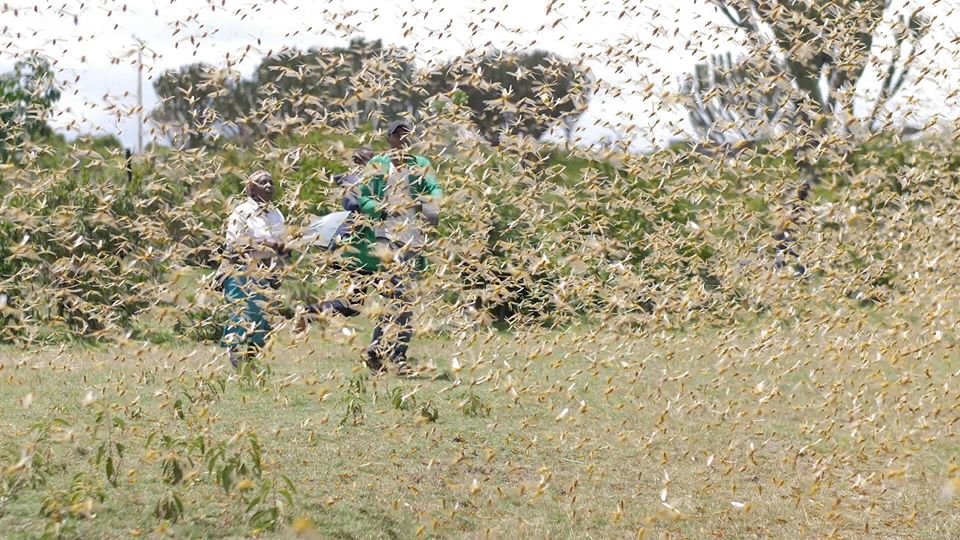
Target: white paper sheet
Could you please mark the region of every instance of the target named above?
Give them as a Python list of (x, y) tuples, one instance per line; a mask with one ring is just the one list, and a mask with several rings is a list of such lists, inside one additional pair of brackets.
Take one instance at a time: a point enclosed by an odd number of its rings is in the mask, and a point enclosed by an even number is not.
[(330, 248), (335, 238), (337, 232), (350, 215), (349, 211), (336, 212), (320, 217), (314, 217), (302, 233), (304, 241), (312, 245), (324, 248)]

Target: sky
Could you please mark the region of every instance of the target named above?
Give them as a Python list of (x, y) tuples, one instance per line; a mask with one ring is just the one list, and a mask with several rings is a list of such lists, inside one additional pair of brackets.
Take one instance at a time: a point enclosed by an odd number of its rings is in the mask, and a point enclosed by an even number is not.
[[(706, 0), (632, 0), (610, 1), (529, 0), (519, 1), (479, 0), (444, 1), (308, 0), (244, 1), (224, 0), (117, 0), (57, 1), (4, 0), (0, 5), (0, 72), (9, 70), (18, 57), (35, 50), (53, 58), (65, 90), (51, 123), (66, 134), (109, 133), (117, 135), (127, 146), (136, 147), (137, 39), (144, 42), (143, 103), (147, 112), (157, 104), (150, 80), (165, 70), (196, 62), (231, 66), (248, 75), (264, 55), (288, 47), (338, 46), (360, 36), (411, 49), (423, 65), (492, 45), (505, 50), (545, 49), (586, 64), (603, 86), (580, 121), (577, 134), (588, 144), (612, 137), (628, 139), (637, 151), (660, 147), (690, 131), (683, 111), (669, 95), (677, 89), (679, 80), (710, 52), (741, 51), (742, 38)], [(917, 67), (946, 68), (946, 75), (907, 85), (898, 100), (913, 116), (909, 123), (921, 124), (934, 114), (947, 126), (960, 116), (960, 99), (950, 93), (960, 86), (960, 42), (951, 28), (960, 28), (960, 0), (941, 0), (924, 8), (934, 22)], [(911, 10), (921, 2), (895, 1), (894, 11)], [(867, 94), (877, 86), (866, 77), (862, 86)], [(149, 125), (145, 127), (145, 143), (152, 139)]]

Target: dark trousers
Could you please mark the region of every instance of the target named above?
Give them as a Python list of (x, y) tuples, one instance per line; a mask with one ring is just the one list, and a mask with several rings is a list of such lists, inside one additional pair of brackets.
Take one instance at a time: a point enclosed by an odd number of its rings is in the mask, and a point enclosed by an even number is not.
[(806, 273), (806, 269), (800, 261), (800, 256), (794, 248), (796, 241), (790, 230), (785, 229), (774, 234), (773, 237), (777, 242), (775, 247), (776, 253), (774, 264), (775, 269), (779, 270), (787, 266), (789, 258), (794, 260), (794, 270), (797, 275), (802, 275)]
[(401, 362), (405, 361), (408, 349), (413, 336), (412, 319), (413, 293), (412, 288), (417, 276), (413, 260), (407, 260), (390, 269), (373, 272), (355, 270), (351, 272), (352, 287), (347, 296), (307, 306), (307, 311), (315, 313), (339, 314), (350, 318), (360, 313), (359, 308), (366, 297), (371, 286), (387, 300), (383, 313), (379, 316), (367, 354), (371, 358)]

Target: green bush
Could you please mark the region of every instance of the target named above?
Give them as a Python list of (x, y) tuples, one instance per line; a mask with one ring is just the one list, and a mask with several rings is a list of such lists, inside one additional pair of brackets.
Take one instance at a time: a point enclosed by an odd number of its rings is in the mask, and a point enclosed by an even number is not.
[[(446, 194), (441, 223), (428, 250), (428, 278), (438, 280), (446, 302), (479, 310), (482, 319), (503, 324), (558, 324), (621, 309), (652, 311), (676, 298), (693, 311), (703, 312), (750, 297), (730, 279), (729, 269), (752, 248), (743, 239), (764, 245), (782, 213), (783, 198), (800, 177), (790, 154), (760, 145), (728, 162), (674, 149), (643, 156), (603, 156), (580, 150), (542, 147), (538, 165), (507, 148), (447, 146), (458, 150), (432, 155)], [(173, 274), (192, 267), (216, 268), (226, 216), (241, 194), (245, 177), (253, 170), (266, 167), (279, 179), (277, 204), (294, 228), (309, 214), (321, 214), (338, 209), (340, 192), (330, 177), (346, 170), (352, 149), (367, 143), (367, 131), (351, 137), (315, 130), (248, 149), (228, 143), (215, 150), (175, 151), (161, 147), (128, 163), (115, 141), (96, 139), (54, 146), (31, 167), (10, 168), (0, 185), (0, 282), (6, 299), (0, 302), (0, 340), (7, 341), (50, 333), (101, 338), (132, 326), (135, 319), (156, 305), (180, 310), (175, 333), (204, 341), (218, 340), (223, 318), (215, 309), (162, 299)], [(920, 171), (957, 169), (949, 143), (904, 143), (878, 138), (838, 159), (818, 164), (821, 178), (808, 204), (843, 204), (865, 209), (875, 221), (938, 203), (929, 195), (946, 180)], [(882, 300), (886, 291), (896, 291), (903, 272), (893, 269), (889, 254), (869, 249), (871, 229), (850, 230), (850, 224), (828, 215), (809, 225), (835, 236), (843, 233), (847, 247), (837, 244), (829, 264), (837, 271), (866, 276), (848, 290)], [(289, 297), (280, 314), (292, 317), (294, 304), (314, 301), (324, 294), (314, 257), (308, 255), (291, 272), (283, 292)], [(301, 155), (295, 164), (285, 158), (294, 150)], [(890, 225), (903, 228), (909, 223), (893, 218)]]

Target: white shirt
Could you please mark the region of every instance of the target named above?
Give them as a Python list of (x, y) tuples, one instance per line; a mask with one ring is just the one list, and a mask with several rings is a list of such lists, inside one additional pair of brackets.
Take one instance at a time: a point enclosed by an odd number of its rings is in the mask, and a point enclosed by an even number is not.
[(266, 247), (266, 243), (284, 243), (286, 239), (286, 228), (283, 215), (272, 204), (261, 204), (248, 197), (234, 209), (227, 221), (226, 241), (228, 249), (238, 253), (251, 249), (253, 258), (264, 258), (276, 255), (271, 248)]

